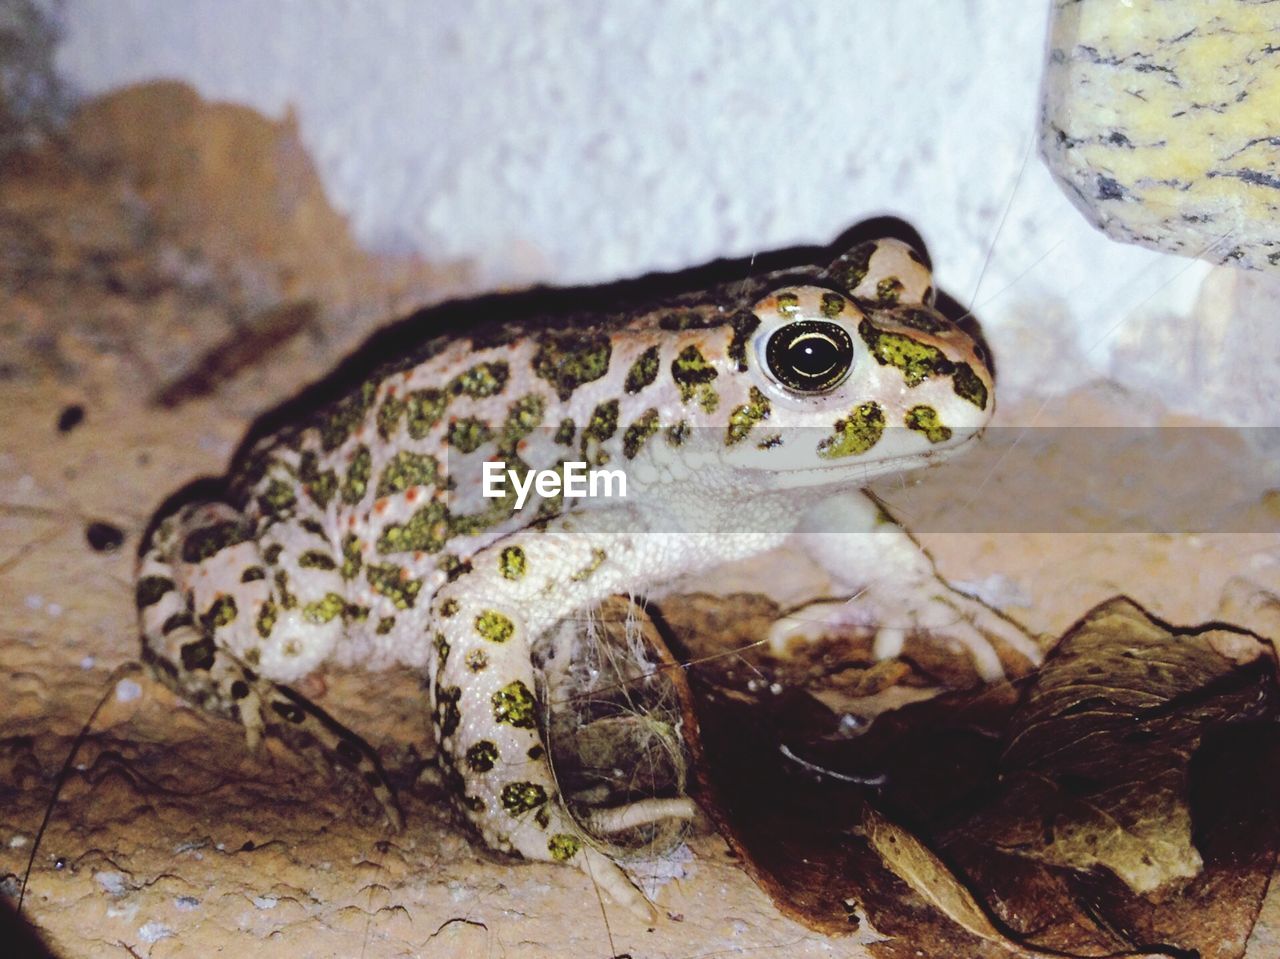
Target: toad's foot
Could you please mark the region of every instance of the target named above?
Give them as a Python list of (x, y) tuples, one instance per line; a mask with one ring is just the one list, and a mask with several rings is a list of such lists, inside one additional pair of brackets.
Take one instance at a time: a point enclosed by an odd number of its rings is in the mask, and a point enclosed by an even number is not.
[[(871, 654), (878, 661), (901, 656), (909, 639), (918, 638), (967, 655), (977, 676), (986, 683), (1004, 678), (1009, 668), (1039, 664), (1043, 654), (1035, 641), (1022, 627), (984, 604), (937, 581), (920, 590), (898, 588), (894, 585), (870, 586), (844, 601), (820, 601), (806, 605), (777, 620), (770, 631), (769, 644), (774, 654), (785, 658), (796, 643), (806, 644), (857, 629), (871, 629), (875, 635)], [(904, 603), (904, 596), (916, 597)]]

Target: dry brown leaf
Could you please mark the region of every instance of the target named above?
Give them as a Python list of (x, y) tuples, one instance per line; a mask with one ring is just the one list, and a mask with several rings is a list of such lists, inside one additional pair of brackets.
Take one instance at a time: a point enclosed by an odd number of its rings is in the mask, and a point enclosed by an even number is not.
[(1093, 610), (1052, 652), (1006, 730), (1002, 770), (1006, 786), (996, 819), (1003, 819), (1008, 832), (1003, 847), (1048, 863), (1080, 870), (1106, 867), (1140, 895), (1150, 893), (1172, 882), (1197, 876), (1204, 864), (1193, 842), (1188, 792), (1189, 762), (1205, 735), (1216, 727), (1245, 718), (1249, 708), (1232, 683), (1241, 673), (1215, 649), (1228, 639), (1223, 630), (1191, 634), (1170, 632), (1128, 599), (1116, 599)]

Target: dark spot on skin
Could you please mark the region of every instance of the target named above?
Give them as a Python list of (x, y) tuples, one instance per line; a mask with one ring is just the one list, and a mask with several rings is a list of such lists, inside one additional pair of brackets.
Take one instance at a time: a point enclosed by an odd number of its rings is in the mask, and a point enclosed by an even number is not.
[(250, 692), (250, 688), (244, 680), (238, 679), (231, 684), (230, 691), (230, 695), (232, 699), (237, 701), (242, 700), (248, 696)]
[(450, 518), (447, 506), (442, 502), (434, 500), (417, 509), (404, 524), (389, 524), (383, 531), (376, 544), (378, 551), (383, 554), (421, 551), (435, 554), (443, 549), (450, 536)]
[(905, 416), (905, 425), (910, 429), (921, 433), (932, 443), (944, 442), (952, 437), (952, 430), (941, 423), (936, 410), (932, 407), (925, 405), (918, 405), (908, 410)]
[(522, 548), (518, 546), (509, 546), (500, 551), (498, 564), (500, 573), (506, 579), (515, 581), (523, 577), (527, 567), (526, 557)]
[(732, 445), (745, 439), (754, 425), (768, 418), (771, 410), (770, 400), (756, 387), (752, 386), (749, 391), (749, 402), (734, 409), (730, 415), (726, 436), (726, 445)]
[(566, 401), (579, 386), (601, 378), (607, 373), (612, 349), (609, 337), (606, 333), (585, 334), (581, 331), (567, 330), (544, 334), (532, 362), (535, 374), (552, 385), (561, 401)]
[(325, 509), (337, 490), (338, 482), (334, 470), (319, 470), (317, 455), (312, 451), (305, 451), (299, 460), (298, 477), (308, 495), (320, 508)]
[(350, 580), (359, 574), (362, 567), (361, 542), (355, 533), (348, 533), (342, 541), (342, 550), (343, 562), (341, 568), (341, 575), (344, 580)]
[(746, 372), (748, 368), (747, 346), (752, 335), (759, 326), (761, 321), (755, 314), (748, 310), (739, 310), (729, 320), (733, 333), (727, 352), (729, 359), (736, 364), (739, 372)]
[(191, 615), (185, 611), (171, 615), (162, 623), (161, 634), (166, 636), (180, 628), (189, 627), (194, 627), (194, 621)]
[(473, 745), (466, 751), (465, 760), (469, 768), (474, 772), (487, 772), (493, 768), (498, 757), (498, 750), (495, 744), (487, 740), (481, 740)]
[(396, 622), (395, 617), (388, 616), (380, 619), (375, 629), (376, 635), (385, 635), (391, 632), (394, 628)]
[(97, 552), (111, 552), (117, 549), (123, 544), (124, 534), (117, 526), (101, 521), (94, 521), (87, 526), (85, 532), (86, 538), (91, 548)]
[(167, 577), (153, 576), (141, 577), (136, 586), (136, 604), (139, 609), (146, 608), (160, 601), (166, 593), (176, 588), (173, 581)]
[(682, 420), (667, 429), (666, 434), (668, 444), (674, 447), (678, 447), (686, 440), (690, 433), (690, 428), (686, 422)]
[(531, 811), (545, 804), (547, 800), (545, 789), (538, 784), (527, 782), (512, 782), (503, 787), (501, 794), (501, 802), (505, 810), (513, 816)]
[(246, 568), (241, 576), (241, 583), (246, 583), (265, 580), (266, 576), (266, 570), (261, 566), (255, 565)]
[(671, 331), (677, 331), (715, 327), (720, 321), (713, 315), (708, 316), (698, 312), (689, 310), (666, 313), (659, 320), (659, 327), (664, 330)]
[(454, 597), (448, 597), (440, 604), (440, 615), (444, 618), (449, 618), (455, 615), (459, 608), (459, 603)]
[(304, 552), (299, 556), (298, 563), (301, 568), (308, 569), (331, 570), (336, 569), (336, 564), (333, 558), (325, 552), (318, 550), (309, 550)]
[(211, 632), (234, 621), (237, 615), (237, 605), (233, 596), (225, 595), (215, 599), (200, 617), (201, 624), (206, 631)]
[(79, 404), (72, 404), (63, 408), (59, 415), (57, 422), (57, 428), (60, 433), (68, 433), (82, 423), (85, 418), (85, 408)]
[(451, 422), (448, 429), (447, 442), (464, 454), (473, 452), (492, 438), (492, 431), (484, 421), (475, 417), (466, 417)]
[(711, 384), (716, 378), (718, 374), (713, 365), (707, 361), (696, 345), (689, 345), (681, 351), (671, 365), (672, 377), (678, 387), (682, 400), (686, 403), (697, 397), (707, 412), (713, 412), (718, 398)]
[(423, 439), (441, 418), (449, 402), (448, 397), (439, 389), (424, 389), (409, 393), (406, 398), (408, 430), (410, 437), (414, 439)]
[(553, 439), (555, 443), (562, 445), (569, 446), (573, 445), (576, 433), (576, 428), (573, 419), (566, 418), (562, 420), (557, 429)]
[(839, 316), (844, 310), (847, 304), (846, 299), (838, 294), (828, 292), (822, 294), (820, 310), (823, 316), (829, 319)]
[(878, 281), (876, 289), (876, 298), (878, 303), (882, 305), (894, 305), (898, 303), (905, 286), (898, 277), (887, 277)]
[(623, 454), (628, 459), (633, 459), (643, 447), (647, 440), (659, 430), (659, 412), (655, 409), (649, 409), (644, 412), (625, 430), (623, 438)]
[(443, 670), (446, 665), (451, 648), (446, 638), (443, 634), (438, 632), (435, 637), (434, 643), (437, 654), (437, 658), (438, 670)]
[(276, 622), (278, 611), (276, 604), (268, 599), (261, 604), (256, 622), (256, 630), (263, 639), (269, 638)]
[(366, 579), (374, 591), (390, 599), (397, 608), (402, 610), (412, 608), (422, 587), (421, 580), (406, 577), (403, 568), (394, 564), (368, 564), (365, 568)]
[(321, 420), (319, 427), (322, 449), (327, 452), (331, 452), (341, 444), (364, 418), (366, 412), (372, 404), (376, 393), (376, 383), (366, 382), (355, 392), (345, 397), (333, 406), (329, 413)]
[(536, 761), (542, 758), (545, 754), (544, 748), (539, 744), (530, 747), (527, 752), (527, 755), (529, 759)]
[(180, 656), (183, 667), (188, 672), (211, 669), (214, 663), (216, 652), (214, 641), (209, 637), (204, 637), (199, 640), (183, 645), (180, 650)]
[(222, 550), (251, 539), (253, 534), (251, 523), (241, 519), (218, 522), (191, 532), (184, 541), (182, 549), (182, 558), (185, 563), (194, 564), (204, 561)]
[(639, 392), (653, 382), (657, 375), (659, 367), (659, 349), (656, 345), (645, 350), (630, 367), (625, 380), (624, 387), (627, 393), (634, 394)]
[(956, 366), (953, 378), (953, 388), (955, 393), (962, 398), (972, 403), (981, 410), (985, 410), (988, 400), (988, 391), (986, 386), (967, 363), (961, 363)]
[(435, 718), (440, 737), (445, 738), (452, 736), (459, 726), (461, 717), (458, 705), (462, 692), (460, 687), (456, 686), (438, 688), (436, 694)]
[(915, 308), (899, 310), (892, 315), (892, 319), (900, 325), (930, 333), (937, 333), (945, 330), (948, 326), (940, 317), (928, 310)]
[(479, 673), (488, 667), (488, 661), (487, 654), (481, 649), (473, 649), (466, 656), (465, 661), (468, 668), (473, 672)]
[(349, 504), (357, 504), (365, 494), (371, 473), (372, 464), (371, 453), (368, 447), (361, 444), (354, 453), (350, 462), (346, 477), (342, 484), (341, 493), (342, 500)]
[(851, 292), (862, 283), (869, 269), (870, 260), (879, 245), (874, 241), (868, 241), (857, 245), (837, 258), (827, 271), (830, 277), (844, 289)]

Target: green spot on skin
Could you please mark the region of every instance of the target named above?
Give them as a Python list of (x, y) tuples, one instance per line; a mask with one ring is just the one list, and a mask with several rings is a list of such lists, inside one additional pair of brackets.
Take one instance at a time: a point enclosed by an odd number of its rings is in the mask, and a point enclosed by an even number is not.
[(828, 292), (823, 294), (821, 298), (821, 311), (822, 315), (828, 318), (834, 318), (839, 316), (844, 310), (847, 302), (843, 297), (838, 294)]
[(936, 333), (944, 331), (947, 327), (946, 322), (929, 310), (918, 308), (898, 310), (892, 315), (892, 319), (900, 325), (930, 333)]
[(623, 454), (628, 459), (633, 459), (643, 447), (650, 437), (657, 433), (659, 429), (659, 414), (657, 410), (651, 408), (643, 413), (625, 430), (623, 438)]
[(327, 570), (332, 570), (336, 568), (336, 564), (332, 557), (326, 553), (318, 550), (309, 550), (302, 553), (299, 557), (298, 563), (301, 568)]
[(526, 685), (521, 680), (516, 680), (493, 693), (491, 699), (494, 709), (495, 722), (508, 724), (517, 728), (534, 729), (536, 724), (535, 712), (536, 708), (536, 700)]
[(324, 451), (331, 452), (341, 444), (364, 418), (365, 414), (373, 402), (376, 392), (376, 384), (366, 381), (358, 391), (345, 397), (336, 404), (320, 424), (321, 445)]
[(785, 315), (797, 312), (799, 309), (799, 299), (797, 295), (792, 293), (779, 293), (776, 297), (776, 303), (778, 312)]
[(451, 647), (443, 633), (437, 632), (435, 638), (434, 643), (437, 654), (438, 671), (443, 669), (446, 666)]
[(383, 440), (390, 440), (395, 433), (400, 419), (407, 409), (407, 403), (397, 396), (389, 395), (378, 409), (376, 416), (377, 431)]
[(527, 813), (545, 804), (547, 800), (545, 789), (540, 785), (528, 782), (512, 782), (503, 787), (501, 794), (501, 802), (505, 810), (512, 815)]
[(876, 297), (879, 304), (886, 305), (892, 305), (897, 304), (902, 293), (905, 288), (903, 283), (896, 277), (886, 277), (878, 282), (876, 288)]
[(905, 424), (909, 429), (923, 433), (931, 444), (941, 442), (951, 439), (952, 430), (941, 423), (936, 410), (930, 406), (918, 405), (908, 410), (905, 417)]
[(466, 765), (474, 772), (487, 772), (493, 768), (498, 758), (498, 748), (493, 742), (486, 740), (481, 740), (467, 749), (465, 756)]
[(726, 445), (733, 445), (745, 439), (754, 425), (768, 418), (771, 410), (770, 400), (756, 387), (752, 386), (749, 391), (748, 402), (734, 409), (730, 415), (726, 436)]
[(396, 621), (394, 616), (381, 617), (375, 629), (376, 635), (385, 635), (389, 633), (394, 629)]
[(369, 607), (351, 603), (347, 603), (343, 609), (342, 614), (345, 621), (360, 623), (365, 622), (368, 618), (370, 611)]
[(347, 474), (342, 486), (341, 495), (342, 500), (349, 504), (358, 503), (366, 491), (371, 472), (372, 458), (368, 446), (360, 445), (356, 450), (350, 462)]
[(176, 589), (173, 580), (166, 577), (154, 576), (141, 577), (136, 586), (136, 604), (140, 609), (148, 607), (160, 601), (167, 592)]
[(498, 643), (504, 643), (511, 639), (515, 631), (515, 626), (512, 620), (503, 614), (493, 610), (484, 610), (476, 617), (475, 627), (480, 636), (491, 642)]
[(656, 345), (645, 350), (632, 365), (628, 371), (624, 385), (626, 392), (632, 394), (637, 393), (652, 383), (656, 378), (659, 367), (659, 349)]
[(406, 398), (408, 433), (412, 439), (423, 439), (442, 417), (449, 402), (447, 395), (439, 389), (424, 389), (408, 393)]
[(466, 417), (449, 423), (447, 438), (448, 443), (464, 454), (473, 452), (489, 440), (492, 436), (492, 432), (485, 422), (475, 417)]
[(876, 445), (883, 433), (885, 421), (883, 412), (877, 403), (869, 402), (859, 406), (846, 418), (836, 422), (833, 435), (818, 443), (818, 455), (829, 460), (864, 453)]
[(877, 247), (876, 241), (867, 241), (856, 246), (836, 259), (828, 271), (831, 277), (846, 290), (852, 292), (865, 278), (869, 269), (870, 260)]
[(458, 703), (461, 697), (461, 689), (457, 686), (439, 687), (436, 692), (435, 719), (440, 738), (446, 738), (452, 736), (459, 726), (461, 718)]
[(413, 487), (436, 485), (439, 477), (439, 461), (432, 455), (403, 450), (391, 459), (379, 478), (375, 495), (379, 498), (402, 492)]
[(273, 478), (268, 484), (266, 491), (258, 499), (260, 507), (265, 514), (272, 516), (279, 516), (289, 510), (296, 505), (296, 494), (293, 485), (279, 478)]
[(727, 352), (729, 359), (735, 363), (739, 372), (746, 372), (748, 368), (747, 351), (747, 346), (752, 335), (759, 326), (761, 321), (755, 314), (747, 310), (740, 310), (731, 317), (730, 322), (733, 333)]
[(193, 531), (185, 539), (182, 549), (182, 558), (184, 562), (194, 564), (207, 559), (224, 549), (249, 540), (253, 537), (252, 525), (243, 520), (228, 520), (215, 523)]
[(668, 444), (674, 447), (680, 446), (688, 437), (690, 433), (690, 428), (686, 422), (682, 420), (667, 429), (666, 436)]
[(276, 622), (278, 614), (277, 604), (268, 599), (262, 603), (256, 621), (256, 628), (259, 635), (264, 639), (269, 638)]
[(343, 612), (346, 604), (342, 596), (330, 591), (321, 599), (306, 604), (302, 610), (303, 617), (309, 622), (318, 625), (328, 623)]
[(307, 451), (301, 457), (299, 467), (299, 477), (308, 496), (321, 508), (325, 508), (336, 492), (338, 484), (336, 475), (333, 470), (319, 471), (317, 455), (312, 451)]
[(608, 335), (602, 332), (588, 334), (581, 331), (567, 330), (543, 335), (532, 363), (535, 374), (552, 385), (561, 401), (566, 401), (580, 385), (600, 379), (607, 372), (611, 355), (611, 343)]
[(529, 394), (517, 400), (510, 405), (506, 418), (499, 432), (496, 452), (501, 459), (509, 460), (516, 457), (520, 442), (543, 422), (545, 403), (541, 395)]
[(592, 576), (607, 559), (607, 554), (605, 550), (597, 547), (592, 549), (592, 558), (590, 562), (571, 576), (571, 580), (577, 582), (584, 581)]
[(518, 580), (524, 576), (527, 566), (525, 554), (522, 548), (518, 546), (510, 546), (501, 550), (498, 563), (500, 574), (508, 580)]
[(683, 349), (672, 363), (672, 376), (679, 390), (683, 402), (687, 403), (696, 398), (707, 412), (713, 412), (718, 404), (718, 395), (710, 384), (715, 380), (718, 374), (713, 365), (707, 361), (697, 346), (689, 345)]
[(432, 553), (442, 550), (449, 538), (449, 511), (442, 502), (432, 501), (419, 508), (404, 524), (389, 524), (383, 531), (376, 544), (377, 551), (382, 554), (416, 551)]
[(455, 598), (449, 597), (444, 600), (440, 606), (440, 615), (444, 618), (449, 618), (455, 615), (459, 609), (459, 603)]
[(859, 332), (880, 365), (892, 365), (900, 370), (908, 387), (915, 387), (932, 375), (950, 375), (955, 367), (937, 347), (916, 340), (904, 334), (880, 330), (865, 319), (859, 326)]
[(567, 863), (577, 855), (581, 847), (580, 839), (572, 835), (562, 833), (551, 836), (548, 842), (548, 850), (555, 861), (562, 863)]
[(365, 569), (366, 579), (374, 591), (390, 599), (397, 608), (402, 610), (412, 608), (421, 589), (422, 581), (408, 577), (405, 570), (394, 564), (368, 564)]
[(573, 420), (569, 418), (565, 418), (560, 423), (554, 436), (554, 442), (561, 445), (569, 446), (573, 445), (576, 433), (576, 428)]
[(288, 573), (284, 570), (279, 568), (276, 573), (274, 578), (277, 595), (279, 596), (281, 606), (285, 609), (294, 609), (297, 605), (297, 600), (290, 590)]
[(691, 310), (685, 310), (665, 314), (659, 320), (659, 327), (664, 330), (673, 331), (681, 331), (690, 329), (707, 328), (718, 325), (718, 318), (713, 315), (707, 315)]
[(953, 388), (955, 393), (962, 398), (972, 403), (981, 410), (985, 410), (988, 402), (988, 393), (987, 388), (980, 378), (976, 375), (970, 365), (966, 363), (960, 363), (956, 367), (953, 379)]
[(463, 395), (479, 398), (491, 396), (501, 392), (507, 381), (509, 374), (508, 364), (504, 361), (480, 363), (454, 378), (449, 385), (449, 392), (456, 396)]
[(606, 441), (613, 436), (617, 429), (619, 402), (615, 400), (610, 400), (596, 406), (587, 425), (583, 431), (584, 438)]
[(233, 622), (238, 614), (237, 605), (233, 596), (219, 596), (199, 618), (206, 632), (209, 632)]
[(342, 551), (343, 561), (341, 569), (341, 574), (344, 580), (354, 579), (359, 573), (362, 567), (361, 542), (355, 533), (348, 533), (342, 541)]

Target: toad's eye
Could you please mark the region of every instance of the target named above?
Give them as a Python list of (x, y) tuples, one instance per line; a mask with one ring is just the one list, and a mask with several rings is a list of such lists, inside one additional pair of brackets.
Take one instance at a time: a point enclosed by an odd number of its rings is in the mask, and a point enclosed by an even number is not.
[(845, 378), (853, 365), (854, 349), (851, 337), (842, 326), (832, 322), (804, 320), (786, 324), (771, 334), (767, 342), (765, 356), (771, 375), (788, 389), (801, 394), (819, 394), (835, 389)]

